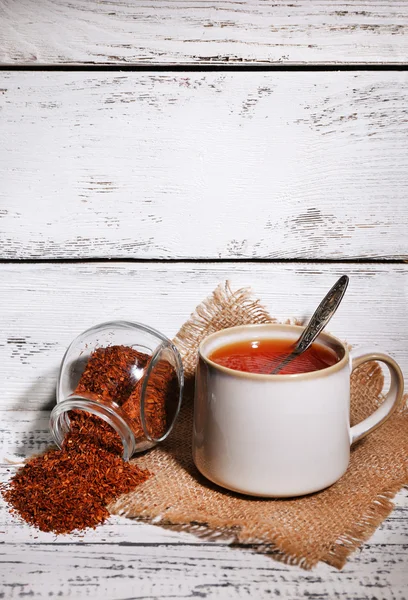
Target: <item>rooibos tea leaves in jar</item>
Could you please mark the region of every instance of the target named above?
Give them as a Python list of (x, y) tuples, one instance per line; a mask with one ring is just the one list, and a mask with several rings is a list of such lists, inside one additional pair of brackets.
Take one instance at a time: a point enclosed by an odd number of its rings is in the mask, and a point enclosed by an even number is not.
[[(74, 393), (80, 396), (98, 401), (113, 401), (120, 407), (127, 418), (137, 440), (144, 437), (141, 402), (145, 380), (144, 372), (152, 359), (149, 355), (126, 346), (111, 346), (104, 348), (97, 348), (91, 355)], [(151, 371), (144, 393), (144, 412), (145, 426), (153, 439), (160, 439), (166, 432), (170, 424), (168, 407), (171, 402), (177, 401), (178, 393), (177, 377), (174, 368), (165, 360), (159, 360)]]

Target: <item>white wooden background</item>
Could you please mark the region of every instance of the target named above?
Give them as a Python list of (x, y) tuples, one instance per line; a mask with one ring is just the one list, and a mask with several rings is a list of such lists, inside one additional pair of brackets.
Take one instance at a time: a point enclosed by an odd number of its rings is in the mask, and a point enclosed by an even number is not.
[[(0, 0), (0, 379), (1, 479), (6, 479), (21, 459), (45, 448), (51, 439), (46, 420), (55, 400), (54, 391), (59, 362), (70, 340), (85, 328), (108, 319), (123, 318), (145, 322), (171, 336), (218, 283), (230, 279), (233, 288), (250, 285), (274, 316), (307, 318), (330, 285), (344, 272), (350, 275), (349, 290), (329, 329), (356, 346), (379, 346), (394, 356), (408, 374), (408, 207), (407, 2), (276, 1), (247, 0), (111, 2), (48, 0)], [(59, 537), (38, 532), (10, 517), (5, 506), (0, 515), (0, 598), (178, 598), (330, 598), (404, 600), (408, 597), (408, 493), (404, 490), (397, 496), (395, 511), (341, 572), (321, 564), (310, 573), (275, 562), (272, 556), (257, 554), (252, 548), (205, 541), (191, 535), (119, 518), (89, 534)], [(236, 70), (240, 64), (257, 70)]]

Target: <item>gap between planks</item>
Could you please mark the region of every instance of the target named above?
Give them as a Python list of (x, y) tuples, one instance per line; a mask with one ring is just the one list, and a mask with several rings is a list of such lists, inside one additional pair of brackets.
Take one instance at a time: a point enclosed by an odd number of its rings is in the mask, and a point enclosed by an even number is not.
[(110, 264), (119, 263), (160, 265), (167, 264), (203, 264), (208, 265), (236, 263), (263, 264), (289, 264), (294, 263), (314, 265), (315, 264), (332, 264), (336, 265), (344, 263), (351, 265), (360, 265), (358, 266), (387, 264), (392, 265), (403, 265), (408, 263), (408, 255), (407, 258), (351, 258), (331, 259), (333, 258), (314, 259), (290, 257), (288, 258), (245, 258), (236, 257), (215, 259), (207, 258), (148, 258), (144, 259), (129, 257), (115, 257), (53, 258), (32, 258), (0, 259), (0, 265), (27, 264), (32, 265), (51, 264), (72, 264), (95, 263), (99, 264), (110, 263)]
[(408, 64), (394, 63), (361, 63), (357, 62), (345, 64), (317, 63), (313, 64), (301, 63), (273, 64), (265, 62), (244, 62), (228, 64), (212, 61), (208, 62), (175, 64), (158, 63), (106, 64), (45, 64), (35, 65), (27, 63), (18, 64), (6, 63), (0, 64), (0, 71), (48, 71), (77, 72), (81, 71), (98, 72), (146, 72), (215, 72), (249, 72), (253, 71), (274, 72), (324, 72), (328, 71), (335, 72), (341, 71), (345, 72), (362, 71), (408, 71)]

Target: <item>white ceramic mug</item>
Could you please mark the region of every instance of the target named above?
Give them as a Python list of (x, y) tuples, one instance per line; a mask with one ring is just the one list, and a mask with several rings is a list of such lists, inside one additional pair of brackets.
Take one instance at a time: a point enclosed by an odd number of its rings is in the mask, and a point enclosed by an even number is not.
[[(254, 374), (230, 369), (213, 362), (209, 357), (213, 351), (225, 345), (240, 341), (278, 338), (296, 341), (302, 331), (303, 327), (275, 324), (240, 326), (222, 330), (207, 337), (200, 345), (196, 381), (194, 415), (193, 450), (194, 462), (202, 474), (215, 483), (233, 491), (263, 497), (287, 497), (307, 494), (328, 487), (340, 478), (348, 467), (351, 445), (375, 429), (386, 420), (402, 400), (404, 384), (400, 368), (392, 358), (376, 351), (350, 357), (347, 347), (333, 336), (323, 332), (316, 341), (335, 352), (338, 360), (334, 365), (314, 372), (283, 375)], [(359, 365), (374, 360), (384, 363), (389, 368), (391, 383), (383, 404), (370, 417), (350, 428), (349, 416), (350, 394), (350, 374)]]

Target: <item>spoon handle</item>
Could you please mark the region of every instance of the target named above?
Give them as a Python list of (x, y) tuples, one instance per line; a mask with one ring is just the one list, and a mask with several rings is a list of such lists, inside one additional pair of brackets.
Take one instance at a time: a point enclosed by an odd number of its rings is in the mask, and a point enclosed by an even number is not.
[(347, 275), (342, 275), (326, 295), (317, 308), (307, 326), (295, 344), (291, 353), (275, 366), (270, 374), (276, 374), (292, 360), (306, 350), (310, 346), (327, 324), (337, 309), (344, 295), (348, 285), (349, 279)]
[(344, 295), (348, 285), (349, 280), (348, 276), (344, 275), (338, 279), (338, 280), (323, 299), (317, 308), (307, 326), (297, 342), (294, 349), (293, 353), (299, 354), (304, 351), (310, 346), (327, 324), (337, 309)]

